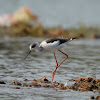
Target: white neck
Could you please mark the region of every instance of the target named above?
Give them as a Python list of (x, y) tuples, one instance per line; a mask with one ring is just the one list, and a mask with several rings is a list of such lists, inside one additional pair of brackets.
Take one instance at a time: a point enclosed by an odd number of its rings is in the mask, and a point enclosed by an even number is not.
[(43, 51), (43, 47), (39, 47), (41, 46), (37, 43), (36, 47), (34, 48), (36, 52), (40, 52)]

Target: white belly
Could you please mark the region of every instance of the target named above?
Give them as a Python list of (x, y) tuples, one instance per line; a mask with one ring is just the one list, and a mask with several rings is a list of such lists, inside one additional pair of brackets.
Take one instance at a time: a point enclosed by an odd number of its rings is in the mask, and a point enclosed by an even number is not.
[(40, 46), (44, 48), (44, 50), (48, 50), (53, 51), (57, 49), (61, 49), (61, 48), (65, 47), (65, 44), (60, 44), (60, 46), (58, 41), (56, 41), (52, 43), (48, 43), (44, 41), (42, 42), (41, 42)]

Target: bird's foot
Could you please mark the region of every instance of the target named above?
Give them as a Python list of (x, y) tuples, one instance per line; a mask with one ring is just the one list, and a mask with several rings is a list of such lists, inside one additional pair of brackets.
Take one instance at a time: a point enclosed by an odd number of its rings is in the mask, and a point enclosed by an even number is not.
[(56, 69), (52, 72), (52, 77), (51, 84), (52, 86), (53, 80), (55, 75)]

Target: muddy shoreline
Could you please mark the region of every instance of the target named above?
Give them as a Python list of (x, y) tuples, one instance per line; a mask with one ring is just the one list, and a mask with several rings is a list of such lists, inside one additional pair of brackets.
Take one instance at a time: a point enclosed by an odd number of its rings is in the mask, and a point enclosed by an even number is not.
[(79, 26), (79, 28), (73, 28), (75, 27), (63, 29), (62, 27), (58, 27), (44, 28), (41, 24), (31, 25), (22, 25), (18, 24), (20, 25), (13, 25), (9, 27), (0, 27), (0, 36), (6, 36), (19, 37), (17, 36), (21, 37), (26, 36), (41, 37), (66, 37), (68, 38), (73, 37), (88, 38), (96, 39), (100, 39), (100, 31), (99, 27), (91, 27)]
[[(53, 82), (53, 84), (51, 84), (51, 80), (50, 82), (44, 75), (43, 77), (39, 79), (27, 80), (29, 79), (24, 79), (23, 82), (21, 82), (11, 79), (11, 83), (9, 83), (10, 87), (13, 85), (14, 87), (12, 88), (17, 89), (21, 89), (21, 87), (29, 87), (33, 88), (35, 87), (40, 88), (42, 87), (50, 89), (51, 88), (56, 89), (56, 91), (61, 90), (65, 90), (65, 91), (69, 89), (72, 90), (77, 91), (75, 92), (80, 91), (84, 91), (88, 92), (86, 91), (98, 92), (99, 94), (100, 90), (100, 79), (96, 79), (89, 77), (80, 77), (75, 80), (71, 79), (67, 81), (74, 81), (74, 84), (70, 85), (66, 85), (62, 83), (58, 82), (54, 81), (56, 82)], [(90, 99), (93, 99), (100, 100), (100, 96), (98, 95), (94, 96), (91, 96)], [(6, 84), (6, 82), (1, 80), (0, 79), (0, 84)]]

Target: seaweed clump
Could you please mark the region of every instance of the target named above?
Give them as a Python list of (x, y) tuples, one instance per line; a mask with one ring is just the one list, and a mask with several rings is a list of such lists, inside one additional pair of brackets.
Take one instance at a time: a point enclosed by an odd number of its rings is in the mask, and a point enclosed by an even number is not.
[[(66, 84), (68, 85), (62, 84), (64, 83), (56, 82), (56, 81), (51, 84), (51, 80), (50, 82), (44, 75), (43, 77), (39, 79), (35, 79), (31, 80), (26, 79), (22, 82), (14, 81), (16, 80), (11, 80), (12, 82), (11, 86), (12, 85), (18, 86), (18, 90), (20, 86), (21, 87), (38, 87), (51, 88), (63, 90), (71, 89), (77, 91), (89, 91), (100, 92), (100, 79), (96, 79), (89, 77), (80, 77), (75, 80), (70, 79), (69, 81), (74, 81), (74, 83), (70, 85)], [(0, 84), (7, 84), (3, 81), (0, 81)]]
[(50, 88), (54, 88), (62, 90), (66, 90), (67, 88), (67, 86), (63, 86), (65, 85), (63, 83), (59, 83), (55, 81), (55, 83), (54, 81), (52, 85), (51, 82), (52, 81), (49, 81), (44, 75), (42, 78), (38, 79), (33, 79), (33, 81), (31, 80), (26, 79), (22, 82), (20, 82), (12, 80), (12, 84), (16, 86), (29, 87), (39, 87)]
[(80, 77), (76, 79), (76, 83), (74, 83), (71, 87), (70, 85), (70, 89), (72, 89), (78, 91), (91, 91), (95, 90), (100, 91), (100, 79), (94, 79), (90, 77)]

